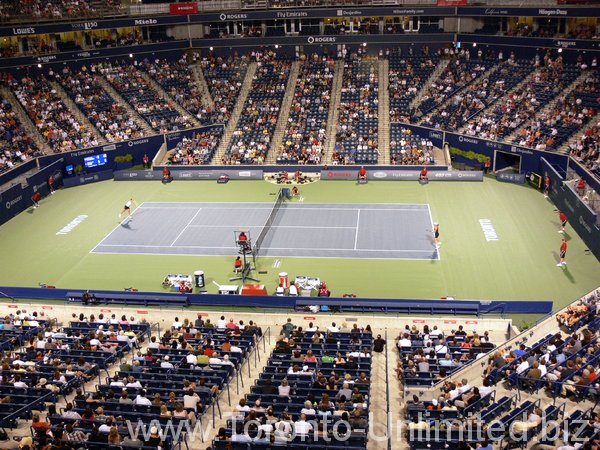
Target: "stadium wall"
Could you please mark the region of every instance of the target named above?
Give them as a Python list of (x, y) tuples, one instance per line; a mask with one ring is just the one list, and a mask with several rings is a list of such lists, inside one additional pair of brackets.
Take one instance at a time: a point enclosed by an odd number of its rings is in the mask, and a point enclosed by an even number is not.
[[(325, 299), (315, 297), (309, 300), (315, 304), (324, 303), (331, 307), (355, 306), (359, 308), (365, 307), (372, 313), (382, 312), (384, 303), (389, 308), (395, 307), (400, 308), (405, 307), (417, 311), (430, 310), (432, 315), (438, 314), (436, 307), (441, 311), (453, 308), (460, 310), (468, 306), (471, 315), (492, 314), (546, 314), (552, 311), (552, 301), (523, 301), (457, 300), (427, 299), (389, 299), (367, 298), (354, 299), (333, 297)], [(298, 302), (304, 303), (310, 298), (300, 297), (255, 296), (235, 295), (201, 294), (186, 294), (181, 297), (187, 298), (190, 306), (250, 307), (276, 309), (292, 309), (296, 307)], [(83, 291), (79, 289), (0, 286), (0, 291), (4, 297), (16, 299), (30, 299), (67, 301), (70, 293)], [(116, 297), (125, 294), (128, 298), (139, 297), (139, 304), (143, 305), (144, 297), (165, 298), (164, 304), (159, 306), (169, 308), (169, 299), (176, 295), (182, 295), (175, 292), (134, 292), (95, 290), (90, 290), (100, 297), (105, 294)], [(118, 307), (118, 303), (109, 305)], [(77, 306), (83, 306), (78, 301)]]
[(564, 182), (565, 178), (545, 157), (539, 159), (542, 165), (542, 169), (541, 173), (546, 174), (551, 178), (551, 186), (549, 197), (559, 210), (563, 211), (568, 217), (569, 223), (585, 243), (592, 254), (600, 260), (600, 231), (597, 214), (588, 207), (581, 199), (571, 186)]

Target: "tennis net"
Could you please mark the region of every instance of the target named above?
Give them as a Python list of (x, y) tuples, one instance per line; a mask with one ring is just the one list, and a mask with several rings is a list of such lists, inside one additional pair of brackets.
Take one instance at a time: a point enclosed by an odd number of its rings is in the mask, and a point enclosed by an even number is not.
[(281, 188), (277, 193), (277, 197), (272, 209), (267, 220), (260, 233), (256, 239), (254, 243), (253, 250), (253, 254), (256, 256), (259, 252), (261, 246), (275, 219), (276, 215), (279, 210), (284, 199), (283, 192)]

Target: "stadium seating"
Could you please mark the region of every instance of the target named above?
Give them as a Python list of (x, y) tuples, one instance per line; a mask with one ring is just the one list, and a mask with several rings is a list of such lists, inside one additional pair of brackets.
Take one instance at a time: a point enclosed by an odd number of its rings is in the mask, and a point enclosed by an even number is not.
[(97, 68), (93, 64), (88, 71), (86, 67), (74, 73), (67, 68), (63, 69), (62, 73), (57, 77), (66, 92), (108, 142), (116, 142), (141, 137), (144, 131), (133, 119), (129, 118), (126, 111), (122, 106), (115, 103), (111, 96), (103, 89), (96, 79)]
[(32, 121), (54, 152), (61, 152), (90, 147), (98, 144), (90, 131), (85, 130), (85, 126), (79, 122), (59, 96), (46, 77), (41, 75), (35, 78), (27, 77), (17, 80), (12, 80), (9, 85)]
[(134, 109), (145, 119), (155, 131), (163, 132), (172, 131), (180, 129), (191, 128), (191, 123), (188, 117), (181, 116), (177, 110), (170, 104), (162, 99), (159, 95), (151, 86), (147, 80), (142, 77), (135, 65), (128, 64), (119, 66), (116, 65), (106, 69), (104, 69), (103, 73), (107, 79), (125, 100), (129, 102)]
[(207, 164), (211, 161), (218, 146), (222, 135), (222, 128), (217, 128), (209, 131), (196, 133), (192, 138), (184, 138), (177, 145), (173, 152), (168, 158), (168, 164), (177, 165), (200, 165)]
[[(474, 81), (478, 79), (488, 70), (492, 67), (492, 62), (487, 60), (481, 61), (473, 60), (469, 60), (465, 58), (453, 58), (445, 68), (437, 79), (433, 81), (428, 89), (426, 90), (421, 102), (416, 108), (422, 115), (426, 115)], [(435, 126), (436, 124), (430, 121), (426, 116), (423, 123), (424, 125)], [(441, 127), (438, 123), (437, 127)]]
[(390, 160), (391, 164), (406, 165), (425, 165), (434, 164), (433, 145), (431, 141), (413, 133), (411, 130), (403, 127), (399, 124), (391, 124), (390, 133)]
[(202, 125), (217, 123), (225, 123), (225, 118), (221, 112), (213, 112), (209, 106), (203, 104), (201, 90), (198, 82), (195, 80), (191, 69), (184, 57), (176, 62), (160, 60), (147, 64), (145, 68), (148, 72), (173, 99), (198, 119)]
[(425, 55), (419, 56), (403, 56), (399, 50), (391, 52), (389, 59), (389, 90), (390, 112), (390, 120), (411, 123), (411, 115), (415, 112), (409, 107), (412, 101), (430, 77), (439, 61), (437, 57)]
[(202, 59), (200, 64), (211, 95), (215, 104), (215, 110), (223, 119), (222, 123), (226, 124), (229, 120), (247, 70), (247, 57), (245, 56), (235, 58), (231, 57), (226, 59), (211, 56)]
[(589, 73), (585, 80), (574, 87), (573, 91), (562, 100), (556, 108), (548, 112), (535, 117), (521, 132), (513, 141), (524, 146), (541, 150), (555, 151), (574, 134), (588, 123), (598, 110), (598, 88), (600, 88), (600, 72), (596, 70)]
[(336, 128), (336, 142), (332, 159), (334, 164), (375, 164), (378, 159), (378, 88), (379, 90), (377, 60), (365, 58), (355, 55), (348, 55), (344, 63), (344, 68), (338, 122)]
[(241, 163), (246, 164), (262, 164), (266, 156), (277, 122), (282, 101), (285, 94), (291, 64), (289, 60), (277, 57), (274, 53), (267, 53), (258, 57), (258, 67), (247, 99), (226, 153), (226, 163), (231, 164)]
[(509, 91), (526, 77), (533, 69), (533, 65), (527, 62), (508, 61), (499, 63), (486, 77), (480, 77), (457, 93), (435, 112), (428, 114), (422, 123), (428, 126), (454, 131), (458, 130), (469, 120), (488, 107), (504, 97)]
[(41, 154), (37, 146), (26, 132), (16, 115), (11, 104), (5, 99), (0, 96), (0, 173), (10, 169)]
[(296, 84), (295, 91), (288, 122), (277, 157), (277, 164), (316, 164), (320, 163), (325, 142), (333, 76), (333, 70), (334, 60), (322, 60), (316, 55), (302, 63)]
[[(250, 416), (274, 425), (273, 436), (276, 444), (307, 448), (343, 446), (348, 449), (365, 449), (367, 442), (370, 387), (372, 335), (357, 328), (358, 334), (337, 331), (315, 336), (315, 332), (304, 332), (284, 327), (283, 333), (265, 367), (249, 393), (242, 400), (233, 419), (228, 420), (225, 435), (213, 441), (213, 450), (223, 449), (229, 441), (233, 443), (239, 440), (239, 425)], [(299, 432), (296, 423), (305, 420), (329, 421), (328, 431), (337, 421), (346, 420), (351, 429), (340, 430), (342, 442), (335, 442), (336, 436), (327, 437), (313, 432)], [(265, 430), (250, 430), (251, 437), (257, 439), (251, 447), (269, 444), (269, 437)], [(337, 355), (333, 362), (323, 362), (323, 357)], [(293, 428), (297, 429), (293, 441), (289, 431)], [(328, 379), (324, 374), (329, 373)]]
[(516, 130), (536, 113), (545, 104), (553, 99), (567, 86), (576, 79), (578, 72), (576, 66), (564, 65), (558, 60), (554, 62), (550, 61), (546, 66), (537, 68), (520, 84), (507, 95), (503, 101), (495, 104), (489, 109), (473, 118), (467, 126), (467, 134), (493, 140), (502, 140)]

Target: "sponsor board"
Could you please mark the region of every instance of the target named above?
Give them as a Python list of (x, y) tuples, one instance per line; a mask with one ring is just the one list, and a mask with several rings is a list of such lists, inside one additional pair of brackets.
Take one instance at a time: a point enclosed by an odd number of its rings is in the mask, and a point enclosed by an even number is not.
[(525, 174), (512, 173), (504, 172), (497, 172), (496, 175), (496, 179), (499, 181), (512, 183), (519, 184), (524, 184), (526, 180), (526, 178)]
[[(483, 171), (461, 171), (431, 170), (431, 166), (428, 175), (429, 181), (483, 181)], [(410, 180), (417, 181), (421, 173), (417, 170), (397, 169), (381, 169), (377, 170), (367, 170), (367, 178), (371, 180)], [(321, 180), (356, 180), (358, 175), (358, 168), (353, 170), (321, 170)]]
[(95, 172), (95, 173), (78, 176), (67, 177), (63, 179), (63, 183), (65, 187), (73, 187), (96, 182), (101, 181), (108, 180), (113, 178), (113, 170), (105, 170), (103, 171)]
[[(175, 167), (171, 166), (169, 169), (174, 180), (218, 180), (223, 174), (234, 180), (239, 180), (243, 179), (258, 180), (263, 179), (263, 170), (236, 170), (230, 169), (220, 170), (199, 168), (194, 170), (187, 168), (184, 170), (179, 170)], [(119, 171), (114, 173), (114, 178), (116, 181), (155, 180), (162, 180), (162, 167), (156, 167), (154, 171)]]

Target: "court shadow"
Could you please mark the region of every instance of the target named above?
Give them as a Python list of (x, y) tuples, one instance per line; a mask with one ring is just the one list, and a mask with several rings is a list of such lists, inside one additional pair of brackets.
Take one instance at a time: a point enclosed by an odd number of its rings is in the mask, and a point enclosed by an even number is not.
[(132, 221), (128, 220), (125, 222), (121, 223), (121, 228), (123, 228), (131, 230), (131, 222)]
[(573, 274), (570, 273), (568, 266), (565, 266), (562, 268), (564, 276), (568, 279), (571, 284), (575, 284), (575, 279), (573, 275)]

